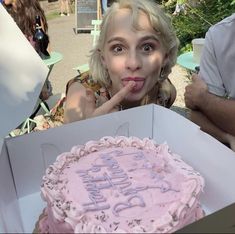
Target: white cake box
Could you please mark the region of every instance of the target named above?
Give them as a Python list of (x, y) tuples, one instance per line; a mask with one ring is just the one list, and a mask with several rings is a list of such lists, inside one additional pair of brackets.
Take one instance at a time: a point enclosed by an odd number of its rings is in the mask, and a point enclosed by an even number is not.
[(116, 135), (137, 136), (141, 138), (148, 137), (155, 139), (157, 143), (167, 142), (173, 151), (181, 155), (184, 160), (191, 165), (203, 175), (206, 182), (205, 191), (201, 199), (204, 209), (208, 215), (234, 202), (235, 200), (235, 189), (233, 185), (235, 178), (235, 154), (227, 148), (203, 132), (195, 125), (177, 113), (156, 105), (146, 106), (110, 114), (87, 120), (65, 125), (61, 127), (47, 130), (18, 137), (5, 139), (0, 160), (0, 195), (1, 199), (0, 204), (1, 215), (0, 220), (0, 224), (5, 232), (31, 232), (44, 206), (39, 193), (41, 180), (47, 166), (53, 162), (59, 153), (70, 150), (73, 145), (78, 144), (83, 144), (89, 140), (98, 139), (103, 136), (109, 135), (113, 136)]
[[(40, 186), (42, 178), (48, 165), (55, 161), (57, 154), (70, 150), (73, 145), (79, 144), (83, 144), (89, 140), (95, 140), (107, 135), (116, 136), (114, 135), (136, 136), (141, 138), (148, 137), (155, 139), (157, 143), (167, 142), (172, 150), (182, 156), (183, 159), (201, 173), (205, 179), (206, 184), (204, 193), (202, 194), (201, 201), (207, 215), (211, 214), (218, 210), (235, 202), (235, 189), (233, 185), (235, 180), (235, 153), (210, 136), (202, 132), (198, 126), (176, 113), (165, 108), (155, 105), (149, 105), (131, 109), (65, 125), (60, 127), (40, 132), (32, 133), (14, 138), (4, 138), (3, 142), (0, 158), (0, 232), (8, 233), (12, 232), (17, 233), (29, 233), (33, 231), (35, 224), (45, 205), (40, 198)], [(5, 137), (7, 129), (9, 131), (25, 119), (35, 103), (39, 92), (32, 96), (30, 105), (28, 99), (22, 99), (22, 102), (16, 103), (14, 107), (16, 115), (6, 115), (12, 111), (12, 106), (2, 97), (12, 97), (6, 89), (1, 89), (0, 95), (1, 99), (0, 108), (5, 114), (1, 119), (1, 137)], [(30, 69), (39, 72), (40, 82), (34, 80), (29, 87), (33, 88), (37, 82), (40, 91), (47, 71), (41, 60), (38, 60), (34, 66), (30, 65)], [(23, 71), (27, 70), (27, 66), (18, 69), (17, 78), (23, 81)], [(0, 82), (5, 83), (1, 75), (6, 74), (0, 60)], [(31, 60), (37, 60), (37, 55), (32, 51), (29, 55)], [(2, 21), (2, 9), (0, 4), (0, 22), (6, 22), (7, 20)], [(0, 32), (2, 37), (3, 26), (0, 24)], [(19, 37), (16, 37), (16, 43), (19, 43)], [(26, 41), (21, 36), (21, 42)], [(14, 76), (7, 78), (13, 80)], [(15, 70), (15, 66), (12, 66), (12, 70)]]

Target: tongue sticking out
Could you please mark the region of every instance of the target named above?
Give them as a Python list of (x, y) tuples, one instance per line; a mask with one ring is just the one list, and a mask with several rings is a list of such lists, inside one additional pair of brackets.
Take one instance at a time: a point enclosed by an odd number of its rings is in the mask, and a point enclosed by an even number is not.
[[(144, 80), (137, 80), (139, 81), (135, 81), (135, 85), (132, 90), (131, 92), (137, 92), (141, 90), (144, 85)], [(127, 85), (129, 81), (127, 80), (123, 80), (122, 82), (123, 86), (126, 86)]]

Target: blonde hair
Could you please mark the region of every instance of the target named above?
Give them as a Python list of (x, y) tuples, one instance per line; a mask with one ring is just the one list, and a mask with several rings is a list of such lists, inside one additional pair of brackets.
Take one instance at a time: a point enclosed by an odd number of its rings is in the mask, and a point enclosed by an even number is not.
[(99, 38), (96, 45), (91, 51), (89, 65), (91, 74), (94, 80), (94, 81), (98, 82), (106, 87), (110, 86), (110, 79), (106, 70), (102, 63), (101, 59), (101, 55), (105, 45), (108, 28), (113, 19), (116, 12), (120, 9), (128, 9), (131, 11), (132, 23), (133, 27), (137, 30), (140, 30), (138, 23), (139, 15), (140, 11), (145, 13), (148, 17), (151, 25), (158, 35), (163, 46), (168, 56), (168, 60), (166, 64), (162, 69), (161, 80), (165, 80), (167, 78), (176, 62), (178, 48), (179, 42), (177, 38), (170, 19), (161, 8), (154, 0), (119, 0), (118, 2), (114, 2), (110, 8), (107, 11), (102, 21)]

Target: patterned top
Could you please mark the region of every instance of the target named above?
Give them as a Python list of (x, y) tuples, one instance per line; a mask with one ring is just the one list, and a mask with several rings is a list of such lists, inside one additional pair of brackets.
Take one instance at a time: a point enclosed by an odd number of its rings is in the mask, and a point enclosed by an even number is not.
[[(89, 88), (93, 90), (96, 98), (98, 99), (98, 96), (105, 96), (108, 100), (111, 98), (107, 89), (103, 87), (98, 83), (94, 82), (89, 72), (88, 71), (72, 79), (67, 83), (65, 97), (59, 100), (55, 107), (51, 111), (51, 115), (45, 117), (46, 122), (42, 128), (45, 129), (52, 127), (58, 126), (63, 124), (64, 108), (67, 93), (69, 88), (74, 82), (78, 82), (82, 84), (85, 88)], [(167, 107), (168, 108), (171, 106), (175, 99), (175, 92), (176, 92), (174, 87), (171, 83), (169, 79), (165, 80), (157, 83), (149, 93), (142, 99), (141, 105), (144, 105), (152, 103)], [(43, 129), (38, 129), (36, 126), (36, 130), (41, 130)]]
[(87, 72), (81, 74), (81, 75), (74, 78), (69, 81), (66, 86), (66, 96), (69, 88), (74, 82), (78, 82), (82, 84), (85, 88), (89, 88), (93, 90), (96, 96), (99, 95), (104, 95), (109, 99), (111, 98), (106, 88), (102, 87), (99, 83), (94, 82), (91, 75), (90, 75), (89, 71)]

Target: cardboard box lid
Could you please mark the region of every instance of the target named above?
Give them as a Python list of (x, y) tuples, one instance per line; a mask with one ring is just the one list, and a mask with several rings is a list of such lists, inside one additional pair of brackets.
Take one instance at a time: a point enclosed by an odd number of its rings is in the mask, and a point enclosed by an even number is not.
[[(0, 3), (0, 33), (1, 37), (0, 44), (0, 49), (1, 53), (0, 60), (0, 108), (1, 112), (0, 117), (0, 138), (4, 138), (12, 130), (24, 121), (32, 112), (38, 99), (41, 90), (48, 73), (48, 69), (47, 67), (16, 24), (12, 18), (7, 12), (4, 7)], [(1, 141), (0, 146), (1, 148)]]

